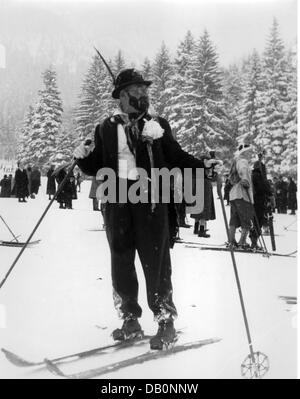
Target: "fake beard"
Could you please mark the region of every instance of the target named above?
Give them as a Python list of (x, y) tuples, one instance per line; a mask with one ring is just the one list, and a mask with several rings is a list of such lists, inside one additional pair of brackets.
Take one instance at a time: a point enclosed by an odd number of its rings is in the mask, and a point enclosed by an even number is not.
[(129, 99), (129, 104), (133, 107), (138, 111), (141, 112), (145, 112), (148, 110), (149, 106), (149, 99), (147, 96), (143, 96), (139, 98), (137, 98), (133, 96), (128, 93)]

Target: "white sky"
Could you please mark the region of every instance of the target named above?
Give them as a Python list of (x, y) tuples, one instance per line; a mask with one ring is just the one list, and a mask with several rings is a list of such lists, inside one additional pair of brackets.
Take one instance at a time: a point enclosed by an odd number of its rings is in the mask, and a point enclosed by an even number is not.
[(225, 66), (246, 56), (255, 48), (262, 53), (274, 16), (279, 22), (281, 36), (288, 47), (295, 42), (297, 33), (297, 0), (150, 0), (131, 1), (127, 0), (91, 0), (87, 1), (79, 0), (15, 0), (15, 3), (26, 4), (35, 4), (39, 7), (45, 7), (55, 10), (61, 9), (56, 5), (64, 3), (69, 15), (78, 8), (78, 3), (87, 10), (88, 3), (97, 4), (102, 13), (103, 18), (99, 20), (104, 37), (107, 36), (115, 46), (124, 49), (125, 53), (129, 51), (132, 55), (134, 61), (143, 59), (147, 56), (151, 59), (157, 51), (163, 40), (173, 52), (188, 29), (198, 38), (206, 27), (208, 31), (220, 57), (220, 63)]

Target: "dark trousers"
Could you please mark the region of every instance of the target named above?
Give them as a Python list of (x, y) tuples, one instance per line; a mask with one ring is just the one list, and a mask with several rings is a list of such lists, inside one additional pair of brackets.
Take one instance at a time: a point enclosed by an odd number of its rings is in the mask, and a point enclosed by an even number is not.
[(111, 266), (115, 305), (122, 318), (133, 317), (141, 317), (142, 310), (138, 303), (138, 281), (134, 263), (137, 250), (141, 262), (146, 282), (148, 304), (157, 320), (176, 315), (176, 310), (172, 298), (171, 265), (169, 246), (168, 213), (167, 204), (157, 204), (155, 210), (151, 213), (151, 204), (133, 204), (128, 202), (123, 204), (117, 203), (106, 203), (105, 208), (105, 217), (106, 231), (111, 253)]
[(266, 222), (265, 214), (264, 203), (255, 203), (254, 206), (255, 214), (253, 217), (253, 221), (252, 219), (253, 224), (252, 228), (251, 228), (249, 236), (253, 244), (257, 244), (258, 239), (261, 235), (261, 229), (262, 227)]

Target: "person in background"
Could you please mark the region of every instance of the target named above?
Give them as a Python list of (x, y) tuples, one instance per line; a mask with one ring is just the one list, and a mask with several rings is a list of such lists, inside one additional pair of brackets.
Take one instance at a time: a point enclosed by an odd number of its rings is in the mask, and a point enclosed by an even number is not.
[(92, 199), (93, 206), (93, 210), (96, 211), (100, 211), (99, 206), (99, 200), (96, 195), (97, 191), (98, 188), (102, 181), (96, 179), (96, 176), (93, 176), (92, 179), (89, 195), (89, 198)]
[(0, 197), (5, 198), (9, 198), (11, 195), (11, 180), (8, 178), (6, 174), (5, 174), (3, 178), (0, 182), (1, 191), (0, 196)]
[(289, 177), (288, 192), (288, 209), (292, 210), (291, 211), (290, 215), (295, 215), (295, 211), (297, 208), (297, 186), (295, 182), (291, 176)]
[(34, 198), (34, 196), (32, 196), (32, 179), (31, 177), (32, 173), (32, 169), (31, 165), (28, 165), (26, 169), (28, 181), (28, 191), (30, 198)]
[(276, 191), (277, 205), (278, 213), (286, 214), (287, 212), (288, 198), (288, 185), (286, 181), (284, 179), (282, 175), (280, 175), (279, 178), (278, 182), (276, 184)]
[[(241, 144), (236, 152), (230, 171), (229, 176), (230, 182), (232, 186), (229, 195), (231, 209), (231, 214), (229, 224), (229, 245), (235, 247), (239, 247), (246, 250), (249, 246), (246, 242), (248, 234), (252, 225), (252, 220), (254, 216), (253, 199), (253, 191), (250, 164), (253, 154), (253, 148), (248, 144)], [(238, 227), (241, 227), (241, 235), (238, 244), (235, 238), (235, 234)]]
[(54, 169), (54, 165), (51, 165), (48, 171), (47, 172), (47, 184), (46, 193), (49, 197), (49, 200), (53, 199), (51, 197), (52, 195), (53, 197), (56, 191), (56, 185), (55, 176), (53, 175)]
[(270, 203), (272, 195), (272, 191), (268, 181), (265, 177), (261, 168), (260, 162), (256, 161), (253, 166), (252, 175), (253, 194), (255, 215), (252, 222), (253, 224), (250, 231), (251, 247), (253, 249), (260, 249), (257, 243), (260, 236), (262, 232), (261, 230), (262, 226), (267, 224), (266, 216), (267, 208), (267, 204)]
[(41, 184), (41, 174), (37, 166), (35, 165), (34, 164), (31, 174), (31, 198), (35, 199), (35, 195), (37, 195)]
[(263, 149), (263, 151), (258, 153), (258, 161), (256, 161), (256, 169), (259, 168), (261, 172), (263, 178), (266, 179), (267, 179), (267, 174), (266, 167), (263, 161), (264, 155), (265, 155), (265, 151)]
[(76, 175), (76, 188), (79, 193), (81, 190), (81, 186), (82, 178), (80, 172), (78, 171)]
[(15, 175), (14, 189), (13, 190), (17, 198), (18, 198), (18, 202), (27, 202), (25, 198), (29, 196), (29, 194), (28, 185), (29, 185), (27, 172), (22, 162), (19, 162), (18, 165)]
[[(70, 176), (69, 177), (66, 181), (60, 193), (58, 194), (56, 199), (59, 204), (59, 208), (62, 209), (73, 209), (72, 206), (72, 201), (74, 194), (74, 189), (75, 185), (74, 181), (71, 180), (75, 178), (71, 176)], [(67, 174), (66, 168), (62, 168), (55, 174), (57, 183), (59, 185), (63, 180)]]
[(232, 187), (231, 182), (230, 184), (229, 173), (225, 174), (225, 180), (224, 191), (224, 195), (223, 197), (226, 202), (227, 207), (228, 206), (230, 205), (229, 198), (229, 194)]
[[(217, 174), (215, 171), (215, 165), (209, 169), (205, 169), (204, 184), (204, 207), (202, 212), (198, 214), (191, 214), (191, 218), (195, 219), (194, 225), (194, 229), (193, 233), (199, 236), (198, 237), (208, 238), (211, 236), (207, 232), (207, 221), (211, 220), (215, 220), (216, 216), (215, 213), (214, 198), (213, 191), (212, 182), (217, 180)], [(202, 158), (210, 159), (215, 160), (215, 151), (210, 151), (208, 156), (203, 156)], [(221, 161), (218, 161), (219, 165), (221, 165)]]

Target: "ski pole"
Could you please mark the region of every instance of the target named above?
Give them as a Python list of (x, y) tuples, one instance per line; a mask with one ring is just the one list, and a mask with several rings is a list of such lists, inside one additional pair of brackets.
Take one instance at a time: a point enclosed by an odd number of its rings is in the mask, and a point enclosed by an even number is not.
[(14, 240), (17, 240), (15, 241), (19, 242), (18, 239), (14, 234), (8, 225), (5, 221), (3, 217), (0, 215), (0, 217), (3, 222), (14, 238)]
[[(77, 164), (77, 160), (75, 159), (72, 163), (68, 172), (62, 181), (59, 185), (56, 192), (53, 197), (49, 204), (47, 206), (30, 235), (11, 266), (3, 279), (0, 284), (0, 289), (2, 288), (7, 279), (20, 258), (33, 236), (36, 231), (53, 203), (62, 190), (67, 180), (70, 176), (74, 169)], [(91, 144), (91, 140), (86, 140), (85, 145), (89, 145)]]
[[(230, 252), (236, 280), (239, 296), (247, 337), (250, 353), (241, 365), (242, 369), (242, 375), (246, 376), (248, 370), (250, 374), (250, 378), (253, 378), (253, 373), (255, 378), (259, 378), (266, 374), (269, 368), (269, 364), (267, 356), (259, 352), (254, 352), (253, 347), (245, 306), (239, 277), (233, 246), (229, 245)], [(221, 202), (221, 206), (228, 240), (230, 243), (230, 238), (229, 229), (224, 202), (222, 195), (219, 197)]]
[(284, 231), (285, 230), (289, 229), (287, 228), (293, 225), (297, 220), (294, 220), (293, 222), (288, 225), (289, 226), (284, 227)]
[(268, 251), (263, 237), (262, 234), (259, 234), (259, 230), (260, 228), (256, 212), (254, 206), (254, 204), (252, 204), (250, 196), (249, 191), (248, 189), (244, 190), (246, 191), (249, 202), (252, 206), (254, 215), (254, 221), (255, 221), (254, 225), (254, 229), (260, 242), (261, 245), (261, 243), (264, 245), (262, 245), (266, 255), (269, 256), (270, 256), (269, 252)]

